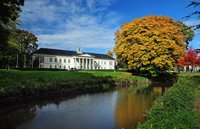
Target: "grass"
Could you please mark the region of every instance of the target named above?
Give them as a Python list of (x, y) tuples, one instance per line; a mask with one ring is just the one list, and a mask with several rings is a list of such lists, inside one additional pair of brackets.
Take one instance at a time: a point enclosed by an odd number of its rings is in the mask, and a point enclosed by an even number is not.
[(196, 92), (199, 90), (200, 84), (200, 73), (182, 73), (178, 75), (178, 82), (167, 92), (161, 97), (156, 100), (147, 115), (147, 119), (143, 124), (139, 124), (137, 128), (140, 129), (191, 129), (200, 128), (199, 124), (197, 124), (199, 121), (199, 111), (193, 109), (197, 109), (195, 104), (197, 99), (199, 99), (199, 92)]
[(126, 72), (122, 72), (104, 71), (28, 71), (10, 70), (9, 71), (2, 69), (0, 71), (0, 87), (9, 86), (14, 86), (20, 84), (22, 84), (28, 81), (31, 82), (37, 82), (42, 83), (59, 81), (66, 80), (72, 81), (77, 80), (83, 80), (92, 79), (95, 77), (103, 77), (120, 78), (133, 79), (142, 80), (146, 80), (146, 78), (136, 76), (132, 76), (131, 73)]
[(194, 76), (200, 77), (200, 72), (192, 72), (194, 73), (188, 72), (182, 72), (184, 73), (180, 73), (179, 76), (180, 77), (187, 77), (185, 76), (190, 77), (196, 77)]
[(95, 88), (100, 87), (104, 89), (108, 89), (109, 85), (113, 85), (115, 82), (119, 84), (121, 84), (117, 82), (124, 81), (146, 82), (147, 82), (147, 79), (143, 77), (133, 76), (132, 77), (131, 73), (125, 72), (103, 71), (27, 71), (13, 70), (9, 70), (1, 69), (0, 72), (0, 96), (1, 94), (12, 93), (16, 93), (21, 92), (26, 89), (31, 90), (37, 90), (37, 89), (41, 90), (56, 89), (54, 90), (65, 88), (68, 86), (72, 87), (87, 88)]

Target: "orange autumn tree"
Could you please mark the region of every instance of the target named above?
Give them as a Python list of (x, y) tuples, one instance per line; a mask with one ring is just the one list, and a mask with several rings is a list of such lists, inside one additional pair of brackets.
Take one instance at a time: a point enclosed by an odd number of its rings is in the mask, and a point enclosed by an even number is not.
[(113, 57), (113, 51), (109, 50), (106, 54), (107, 55)]
[(121, 29), (116, 32), (115, 45), (114, 51), (116, 55), (118, 63), (119, 62), (127, 63), (129, 69), (135, 69), (141, 72), (155, 76), (167, 71), (173, 69), (177, 61), (184, 52), (186, 48), (184, 41), (186, 40), (186, 36), (181, 32), (181, 26), (177, 22), (172, 19), (168, 17), (160, 16), (148, 16), (136, 19), (135, 19), (128, 23), (122, 24)]

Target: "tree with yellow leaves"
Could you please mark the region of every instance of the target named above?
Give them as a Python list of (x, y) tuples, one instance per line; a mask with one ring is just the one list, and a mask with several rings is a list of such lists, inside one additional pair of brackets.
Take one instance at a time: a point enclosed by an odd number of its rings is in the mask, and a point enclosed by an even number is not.
[(149, 74), (153, 76), (159, 75), (159, 74), (173, 69), (177, 62), (177, 61), (184, 52), (186, 48), (184, 41), (188, 38), (182, 31), (181, 25), (169, 17), (159, 16), (147, 16), (141, 18), (135, 19), (128, 23), (122, 24), (121, 29), (116, 32), (115, 45), (114, 51), (117, 57), (117, 62), (127, 62), (128, 68), (131, 69), (135, 69), (141, 72)]
[(106, 54), (107, 55), (113, 57), (113, 51), (109, 50)]

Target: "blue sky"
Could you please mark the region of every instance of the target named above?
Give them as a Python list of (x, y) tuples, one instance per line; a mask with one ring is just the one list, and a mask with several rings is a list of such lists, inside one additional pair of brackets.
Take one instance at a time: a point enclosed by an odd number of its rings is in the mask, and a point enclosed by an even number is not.
[[(22, 8), (21, 16), (18, 18), (21, 22), (19, 28), (27, 30), (35, 34), (38, 38), (38, 43), (40, 48), (42, 47), (69, 50), (75, 50), (79, 47), (88, 52), (106, 53), (108, 50), (112, 50), (114, 47), (114, 34), (120, 27), (123, 23), (128, 22), (135, 18), (143, 17), (149, 15), (158, 15), (171, 17), (176, 20), (180, 20), (184, 22), (188, 25), (193, 25), (199, 22), (196, 18), (187, 19), (183, 19), (183, 17), (193, 12), (196, 8), (186, 8), (190, 1), (190, 0), (125, 0), (58, 0), (25, 0), (25, 4)], [(197, 32), (195, 37), (190, 44), (193, 48), (200, 48), (200, 32)]]

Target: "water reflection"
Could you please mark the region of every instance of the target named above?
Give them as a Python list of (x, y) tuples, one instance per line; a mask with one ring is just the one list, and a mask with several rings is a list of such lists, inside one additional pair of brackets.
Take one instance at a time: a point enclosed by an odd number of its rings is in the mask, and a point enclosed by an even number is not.
[(138, 122), (143, 122), (145, 112), (150, 106), (152, 104), (156, 97), (163, 93), (167, 88), (155, 86), (157, 87), (151, 87), (136, 88), (130, 87), (104, 93), (90, 94), (78, 96), (74, 98), (66, 100), (58, 101), (51, 102), (47, 101), (36, 102), (14, 107), (7, 107), (6, 110), (0, 110), (0, 129), (74, 129), (78, 128), (85, 129), (102, 129), (131, 128), (136, 126)]
[(17, 108), (19, 107), (17, 107), (13, 109), (11, 106), (11, 110), (13, 111), (6, 111), (0, 114), (0, 129), (14, 129), (18, 126), (33, 119), (36, 115), (36, 106), (27, 106), (23, 107)]
[(158, 95), (162, 94), (164, 90), (163, 89), (165, 88), (161, 87), (149, 87), (136, 89), (131, 87), (129, 88), (125, 88), (120, 90), (122, 91), (118, 92), (118, 96), (116, 104), (115, 115), (116, 125), (118, 129), (124, 128), (127, 129), (133, 128), (139, 123), (137, 122), (142, 122), (144, 121), (145, 113), (150, 106)]

